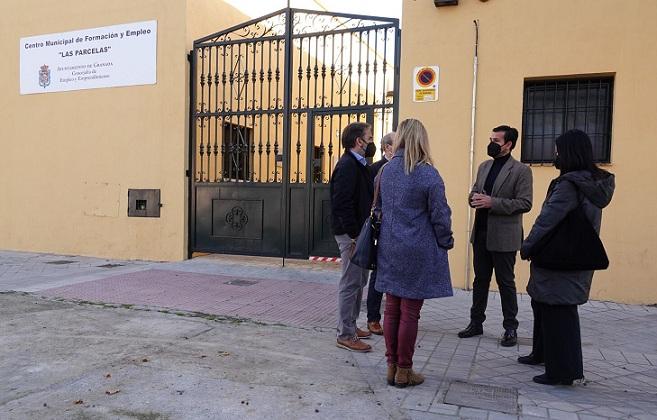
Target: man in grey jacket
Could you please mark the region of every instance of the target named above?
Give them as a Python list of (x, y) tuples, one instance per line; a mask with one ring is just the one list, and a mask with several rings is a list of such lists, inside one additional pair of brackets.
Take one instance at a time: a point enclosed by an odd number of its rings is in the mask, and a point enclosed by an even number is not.
[(479, 167), (476, 181), (469, 196), (469, 203), (476, 211), (471, 241), (473, 248), (473, 265), (474, 269), (473, 300), (468, 327), (457, 334), (461, 338), (471, 337), (483, 334), (483, 325), (491, 277), (494, 271), (500, 294), (504, 319), (503, 323), (504, 331), (501, 341), (502, 346), (510, 347), (517, 343), (517, 301), (514, 268), (517, 253), (523, 240), (522, 215), (532, 208), (532, 174), (529, 167), (515, 160), (511, 155), (518, 139), (518, 130), (504, 124), (493, 129), (487, 151), (493, 159), (483, 162)]

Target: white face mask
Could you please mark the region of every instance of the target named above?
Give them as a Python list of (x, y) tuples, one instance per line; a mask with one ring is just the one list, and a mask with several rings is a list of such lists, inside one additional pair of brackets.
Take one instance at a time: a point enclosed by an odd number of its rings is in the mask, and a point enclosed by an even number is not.
[(393, 153), (392, 146), (390, 146), (384, 145), (384, 155), (387, 160), (389, 160), (393, 157)]

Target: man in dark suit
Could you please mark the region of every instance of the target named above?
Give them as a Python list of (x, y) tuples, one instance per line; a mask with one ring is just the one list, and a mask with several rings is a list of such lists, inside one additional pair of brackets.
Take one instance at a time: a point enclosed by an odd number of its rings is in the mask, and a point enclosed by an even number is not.
[(359, 267), (351, 262), (351, 257), (354, 251), (356, 240), (365, 221), (369, 215), (373, 198), (373, 184), (367, 160), (374, 155), (376, 148), (373, 142), (372, 127), (368, 123), (356, 122), (348, 125), (343, 131), (341, 140), (344, 151), (333, 172), (330, 183), (331, 209), (332, 228), (340, 251), (342, 263), (342, 274), (338, 289), (338, 307), (337, 346), (351, 351), (364, 352), (371, 352), (371, 347), (360, 339), (371, 338), (371, 332), (358, 329), (356, 323), (360, 311), (363, 289), (367, 282), (368, 270)]
[(493, 129), (486, 153), (493, 159), (483, 162), (479, 167), (476, 180), (469, 197), (469, 205), (476, 209), (475, 218), (471, 240), (473, 247), (473, 264), (475, 276), (473, 286), (473, 302), (470, 313), (470, 323), (467, 328), (458, 333), (459, 337), (464, 338), (482, 335), (489, 288), (493, 271), (498, 285), (504, 319), (503, 323), (504, 331), (500, 344), (506, 348), (517, 344), (517, 300), (514, 271), (516, 256), (523, 239), (522, 214), (528, 212), (532, 206), (532, 174), (529, 167), (515, 160), (511, 155), (518, 139), (518, 130), (503, 124)]
[[(380, 323), (381, 319), (381, 310), (380, 310), (383, 294), (375, 290), (376, 278), (376, 269), (371, 272), (369, 282), (367, 300), (367, 327), (370, 332), (377, 335), (383, 335), (383, 329)], [(381, 149), (382, 155), (380, 160), (374, 163), (369, 168), (373, 181), (380, 170), (393, 156), (393, 144), (396, 134), (392, 132), (385, 135), (381, 141)]]

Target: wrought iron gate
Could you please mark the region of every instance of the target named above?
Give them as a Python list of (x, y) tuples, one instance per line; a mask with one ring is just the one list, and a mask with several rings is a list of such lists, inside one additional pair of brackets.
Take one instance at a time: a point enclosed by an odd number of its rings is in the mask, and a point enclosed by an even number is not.
[(305, 258), (309, 255), (328, 256), (337, 255), (337, 247), (330, 231), (330, 207), (328, 184), (334, 166), (341, 155), (340, 133), (347, 124), (354, 121), (366, 121), (372, 124), (376, 140), (397, 125), (397, 101), (399, 81), (400, 34), (398, 19), (383, 18), (295, 9), (284, 9), (197, 40), (190, 54), (191, 69), (190, 88), (190, 253), (194, 251)]

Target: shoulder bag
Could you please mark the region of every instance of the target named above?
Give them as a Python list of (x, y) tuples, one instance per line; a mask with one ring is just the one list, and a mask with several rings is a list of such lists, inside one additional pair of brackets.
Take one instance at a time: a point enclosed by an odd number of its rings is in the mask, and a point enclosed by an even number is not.
[(585, 214), (580, 200), (578, 206), (567, 214), (565, 218), (535, 244), (531, 258), (532, 264), (538, 267), (553, 270), (575, 271), (584, 270), (603, 270), (608, 268), (609, 262), (604, 246), (597, 233)]
[(354, 252), (351, 258), (352, 263), (362, 268), (372, 270), (376, 269), (377, 255), (378, 239), (380, 231), (382, 213), (381, 208), (377, 206), (380, 189), (381, 176), (387, 163), (381, 167), (375, 183), (375, 190), (370, 215), (364, 223), (356, 242)]

